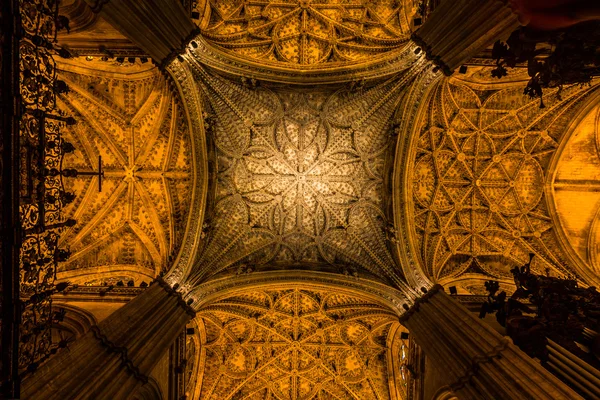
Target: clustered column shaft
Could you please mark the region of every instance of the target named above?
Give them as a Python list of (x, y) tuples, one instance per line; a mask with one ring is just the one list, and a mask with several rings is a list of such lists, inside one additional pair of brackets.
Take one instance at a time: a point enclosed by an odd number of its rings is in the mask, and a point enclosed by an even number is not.
[(165, 62), (174, 54), (181, 50), (184, 46), (197, 31), (197, 28), (179, 1), (175, 0), (86, 0), (94, 12), (98, 13), (123, 34), (148, 53), (154, 61), (160, 64)]
[(445, 376), (446, 383), (462, 400), (501, 399), (532, 399), (573, 400), (581, 397), (540, 365), (512, 344), (511, 340), (504, 337), (478, 319), (465, 308), (449, 296), (445, 294), (441, 286), (435, 286), (412, 307), (400, 320), (409, 330), (413, 338), (421, 347), (434, 367)]
[(23, 398), (48, 399), (116, 399), (127, 398), (147, 381), (150, 373), (157, 363), (195, 314), (177, 293), (160, 279), (143, 293), (109, 316), (85, 335), (51, 359), (32, 375), (25, 379), (22, 389)]
[(442, 68), (445, 74), (450, 75), (456, 68), (499, 39), (506, 38), (519, 26), (517, 17), (506, 4), (506, 1), (496, 0), (443, 0), (420, 28), (413, 35), (413, 40), (425, 50), (429, 58)]

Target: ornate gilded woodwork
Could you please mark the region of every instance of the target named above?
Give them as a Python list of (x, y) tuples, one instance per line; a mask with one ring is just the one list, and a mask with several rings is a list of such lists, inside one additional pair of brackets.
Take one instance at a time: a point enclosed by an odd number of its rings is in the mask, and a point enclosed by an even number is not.
[(490, 86), (453, 78), (440, 81), (428, 97), (422, 112), (415, 120), (409, 164), (413, 165), (405, 192), (410, 203), (411, 245), (425, 274), (435, 282), (458, 283), (463, 289), (478, 292), (477, 286), (468, 280), (489, 279), (512, 280), (510, 268), (527, 262), (529, 253), (536, 253), (532, 269), (541, 274), (549, 269), (552, 274), (563, 276), (575, 273), (565, 260), (559, 244), (549, 211), (544, 186), (547, 180), (548, 166), (566, 129), (570, 112), (590, 91), (577, 86), (565, 87), (559, 94), (555, 91), (544, 98), (545, 108), (540, 108), (540, 102), (522, 95), (522, 87), (513, 84)]
[[(67, 179), (70, 190), (78, 194), (76, 200), (67, 210), (68, 215), (77, 219), (78, 224), (66, 231), (62, 239), (73, 253), (69, 261), (61, 266), (61, 278), (66, 279), (77, 277), (78, 283), (96, 283), (112, 274), (117, 274), (112, 278), (137, 279), (140, 274), (153, 276), (175, 258), (181, 246), (186, 227), (193, 186), (192, 151), (187, 123), (181, 104), (170, 92), (164, 80), (156, 69), (150, 69), (124, 74), (127, 69), (119, 69), (120, 73), (102, 73), (87, 66), (104, 64), (84, 61), (84, 65), (64, 65), (60, 75), (69, 85), (71, 92), (60, 97), (61, 107), (77, 116), (81, 123), (66, 132), (65, 137), (74, 144), (76, 151), (64, 161), (65, 166), (83, 172), (98, 171), (98, 156), (102, 157), (103, 180), (99, 193), (98, 176), (82, 175)], [(66, 273), (76, 269), (72, 274)]]
[(357, 296), (336, 292), (303, 289), (299, 286), (285, 289), (253, 290), (230, 296), (202, 307), (197, 314), (203, 321), (205, 342), (202, 346), (204, 358), (200, 395), (201, 399), (361, 399), (389, 399), (387, 360), (387, 340), (390, 329), (397, 320), (396, 314), (384, 306)]
[(352, 90), (298, 90), (275, 87), (251, 88), (211, 74), (198, 65), (195, 72), (206, 97), (206, 124), (215, 143), (218, 170), (215, 209), (207, 224), (206, 244), (195, 274), (201, 279), (232, 266), (244, 270), (244, 264), (257, 265), (271, 263), (298, 265), (309, 263), (344, 264), (350, 273), (362, 270), (387, 278), (399, 285), (401, 274), (389, 250), (384, 181), (388, 149), (393, 137), (390, 121), (399, 99), (404, 78), (391, 79), (368, 89)]
[(600, 181), (600, 155), (599, 151), (600, 137), (600, 107), (595, 106), (586, 114), (581, 119), (570, 134), (557, 157), (556, 164), (552, 172), (552, 204), (554, 212), (554, 220), (557, 224), (563, 239), (563, 245), (571, 251), (571, 262), (580, 268), (581, 272), (594, 282), (600, 273), (600, 256), (599, 252), (600, 234), (598, 216), (600, 212), (600, 194), (598, 190)]
[(210, 43), (228, 52), (266, 64), (291, 64), (301, 66), (329, 63), (336, 64), (355, 63), (390, 52), (404, 46), (410, 35), (410, 16), (414, 13), (412, 2), (403, 0), (351, 1), (327, 0), (320, 1), (300, 0), (269, 0), (231, 1), (213, 0), (208, 2), (200, 25), (202, 34)]

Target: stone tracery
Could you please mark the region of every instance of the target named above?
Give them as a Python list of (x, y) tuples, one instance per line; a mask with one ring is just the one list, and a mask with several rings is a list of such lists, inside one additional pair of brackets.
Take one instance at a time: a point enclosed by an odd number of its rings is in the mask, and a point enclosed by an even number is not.
[(350, 295), (297, 288), (255, 291), (232, 296), (203, 307), (198, 313), (205, 326), (206, 342), (203, 346), (206, 352), (201, 398), (212, 399), (366, 399), (389, 399), (389, 393), (386, 369), (386, 339), (391, 326), (396, 320), (395, 314), (381, 305)]
[(402, 79), (391, 80), (364, 91), (299, 91), (261, 88), (249, 89), (222, 78), (211, 76), (198, 68), (197, 74), (214, 115), (210, 123), (217, 150), (218, 168), (217, 203), (210, 236), (199, 264), (206, 274), (213, 274), (238, 262), (264, 263), (339, 262), (396, 280), (394, 261), (386, 245), (383, 182), (386, 155), (390, 141), (390, 120), (397, 102)]

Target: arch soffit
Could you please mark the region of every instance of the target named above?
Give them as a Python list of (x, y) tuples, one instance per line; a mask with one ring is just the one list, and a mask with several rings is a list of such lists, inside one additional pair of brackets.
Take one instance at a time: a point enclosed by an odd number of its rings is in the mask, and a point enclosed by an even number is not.
[(312, 271), (294, 271), (287, 270), (283, 271), (256, 272), (245, 276), (227, 277), (211, 280), (196, 287), (185, 296), (194, 300), (192, 307), (197, 310), (221, 299), (237, 294), (254, 290), (262, 290), (272, 288), (281, 289), (299, 287), (303, 289), (324, 290), (336, 290), (342, 293), (358, 296), (382, 305), (388, 308), (399, 316), (404, 312), (403, 305), (411, 305), (418, 296), (414, 292), (407, 288), (405, 292), (393, 288), (384, 284), (364, 279), (351, 278), (336, 274)]
[(209, 182), (209, 172), (206, 139), (203, 121), (203, 112), (200, 100), (193, 77), (187, 66), (176, 59), (167, 66), (166, 71), (172, 79), (170, 81), (174, 86), (182, 103), (189, 130), (192, 145), (192, 166), (195, 177), (193, 187), (190, 211), (181, 249), (166, 278), (171, 285), (179, 281), (191, 270), (199, 245), (202, 232), (201, 227), (205, 212)]
[(224, 74), (235, 78), (243, 77), (263, 80), (272, 82), (302, 85), (325, 84), (332, 84), (384, 78), (400, 73), (408, 69), (420, 58), (415, 52), (417, 45), (411, 41), (396, 51), (353, 65), (333, 67), (329, 66), (293, 68), (279, 65), (271, 65), (258, 61), (243, 58), (233, 54), (225, 53), (211, 45), (200, 33), (192, 41), (197, 47), (189, 46), (183, 57), (190, 57), (198, 62)]
[(432, 93), (444, 76), (440, 73), (435, 73), (431, 67), (416, 78), (408, 89), (403, 100), (398, 108), (395, 118), (398, 123), (398, 139), (394, 159), (392, 183), (392, 206), (394, 218), (394, 225), (398, 232), (397, 253), (404, 273), (411, 287), (431, 286), (431, 283), (421, 269), (420, 265), (414, 257), (414, 251), (408, 236), (410, 225), (411, 203), (405, 199), (404, 188), (409, 184), (410, 168), (407, 168), (406, 160), (410, 159), (410, 149), (415, 122), (429, 110), (427, 106)]

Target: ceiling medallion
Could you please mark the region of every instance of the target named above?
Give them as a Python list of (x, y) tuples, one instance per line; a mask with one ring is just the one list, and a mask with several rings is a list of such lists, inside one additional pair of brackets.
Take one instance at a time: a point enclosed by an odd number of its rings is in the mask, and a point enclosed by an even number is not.
[(366, 90), (356, 91), (312, 91), (285, 89), (250, 89), (199, 69), (198, 76), (214, 117), (211, 130), (217, 149), (218, 178), (215, 216), (211, 222), (212, 230), (201, 261), (202, 267), (214, 273), (234, 263), (246, 260), (256, 264), (271, 262), (295, 263), (312, 262), (342, 263), (377, 274), (397, 277), (398, 273), (386, 243), (383, 180), (386, 155), (391, 142), (390, 123), (403, 81), (395, 79)]
[(206, 353), (200, 397), (204, 399), (351, 399), (362, 400), (389, 399), (387, 363), (388, 350), (386, 345), (391, 326), (397, 321), (396, 315), (384, 307), (356, 297), (338, 293), (312, 291), (297, 288), (284, 290), (255, 291), (230, 297), (204, 307), (198, 313), (204, 324), (207, 343), (201, 346)]

